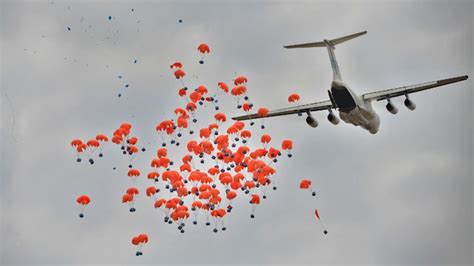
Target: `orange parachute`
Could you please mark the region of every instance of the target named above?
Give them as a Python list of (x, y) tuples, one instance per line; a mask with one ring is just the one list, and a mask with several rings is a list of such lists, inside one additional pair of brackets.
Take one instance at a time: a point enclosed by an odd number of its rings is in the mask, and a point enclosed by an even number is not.
[(271, 136), (267, 134), (265, 134), (261, 136), (261, 142), (264, 144), (268, 144), (271, 140)]
[[(261, 118), (267, 117), (268, 116), (268, 112), (269, 112), (267, 108), (263, 107), (262, 107), (258, 109), (257, 115)], [(261, 129), (264, 129), (265, 127), (263, 123), (264, 122), (262, 118), (261, 120), (262, 124), (261, 125)]]
[(261, 108), (259, 108), (258, 111), (258, 116), (262, 118), (267, 116), (268, 114), (268, 109), (263, 107)]
[(132, 238), (131, 243), (136, 246), (137, 246), (136, 255), (136, 256), (140, 256), (143, 255), (142, 249), (144, 244), (148, 243), (148, 238), (147, 234), (139, 234), (139, 235)]
[(184, 66), (183, 65), (182, 63), (178, 61), (179, 62), (176, 62), (170, 65), (170, 69), (180, 69)]
[(205, 54), (209, 54), (210, 53), (210, 49), (208, 45), (206, 43), (202, 43), (198, 46), (198, 50), (201, 54), (201, 60), (199, 62), (200, 64), (204, 64), (204, 60)]
[(192, 102), (195, 103), (199, 102), (200, 101), (202, 96), (200, 92), (196, 91), (195, 91), (191, 93), (189, 97)]
[(161, 175), (157, 172), (155, 171), (151, 171), (153, 172), (149, 172), (147, 176), (148, 179), (156, 181), (155, 182), (155, 183), (159, 181), (158, 177)]
[(128, 177), (133, 181), (131, 182), (135, 182), (140, 175), (140, 171), (137, 169), (130, 169), (128, 172)]
[(153, 186), (151, 186), (147, 188), (146, 191), (146, 195), (149, 197), (153, 197), (157, 192), (157, 188)]
[(76, 162), (80, 162), (83, 160), (80, 157), (80, 153), (84, 152), (86, 150), (87, 146), (87, 145), (83, 143), (80, 139), (75, 139), (71, 141), (71, 145), (76, 152), (77, 156)]
[(208, 93), (208, 89), (203, 85), (200, 85), (197, 89), (196, 87), (196, 91), (200, 93), (202, 95), (204, 95)]
[(83, 143), (82, 142), (80, 139), (75, 139), (71, 141), (71, 146), (75, 148), (79, 145)]
[(180, 79), (185, 78), (183, 77), (187, 74), (181, 69), (177, 69), (174, 73), (176, 79)]
[(243, 110), (248, 113), (250, 110), (251, 112), (251, 110), (253, 106), (253, 104), (247, 103), (247, 102), (243, 104), (242, 107)]
[(288, 98), (288, 102), (291, 103), (292, 103), (296, 102), (300, 100), (300, 96), (299, 95), (295, 93), (296, 94), (291, 94)]
[(100, 142), (106, 142), (108, 141), (108, 137), (102, 134), (100, 134), (96, 136), (96, 140)]
[(244, 76), (239, 76), (235, 78), (234, 81), (234, 85), (238, 86), (241, 85), (245, 85), (247, 82), (248, 81), (246, 77)]
[(139, 194), (139, 190), (135, 187), (131, 187), (127, 189), (126, 192), (126, 193), (134, 196), (135, 195)]
[(234, 87), (231, 91), (231, 95), (235, 96), (239, 96), (244, 95), (247, 91), (247, 87), (242, 85), (241, 85)]
[(290, 159), (292, 156), (291, 151), (293, 148), (293, 144), (292, 140), (286, 139), (288, 140), (283, 140), (282, 143), (282, 149), (286, 151), (287, 153), (287, 155)]
[(77, 197), (76, 201), (79, 205), (80, 206), (80, 210), (79, 217), (82, 218), (84, 217), (85, 207), (89, 204), (91, 200), (90, 200), (89, 196), (85, 195), (81, 195)]
[(205, 43), (203, 43), (198, 46), (198, 51), (203, 54), (206, 53), (210, 53), (210, 49), (208, 45)]
[(306, 189), (310, 191), (312, 195), (312, 196), (316, 196), (316, 192), (313, 191), (311, 187), (312, 183), (312, 181), (308, 179), (303, 179), (300, 183), (300, 189)]
[(90, 200), (89, 196), (85, 195), (82, 195), (78, 197), (76, 201), (78, 202), (76, 203), (83, 205), (87, 205), (89, 204), (91, 200)]
[(214, 116), (214, 117), (216, 121), (221, 123), (226, 122), (226, 115), (223, 113), (216, 113)]
[(218, 82), (218, 87), (223, 91), (226, 93), (230, 92), (229, 91), (229, 86), (224, 82)]
[(311, 180), (305, 179), (301, 181), (300, 184), (300, 189), (309, 189), (310, 185), (311, 187), (312, 182)]

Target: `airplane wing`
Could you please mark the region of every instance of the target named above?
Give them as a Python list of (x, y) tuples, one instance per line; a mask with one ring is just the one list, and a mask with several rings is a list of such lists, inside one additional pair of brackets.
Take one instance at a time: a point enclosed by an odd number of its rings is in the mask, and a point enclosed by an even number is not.
[[(318, 102), (287, 108), (286, 108), (270, 111), (269, 111), (267, 116), (265, 117), (270, 117), (288, 115), (293, 114), (310, 112), (315, 111), (326, 110), (332, 108), (332, 102), (330, 100)], [(253, 114), (245, 115), (237, 117), (233, 117), (232, 119), (241, 121), (242, 120), (248, 120), (262, 118), (256, 113)]]
[(440, 80), (424, 83), (414, 85), (406, 86), (390, 89), (373, 92), (362, 95), (363, 100), (376, 100), (378, 101), (409, 94), (420, 91), (442, 86), (453, 83), (462, 81), (468, 79), (467, 75), (461, 76)]

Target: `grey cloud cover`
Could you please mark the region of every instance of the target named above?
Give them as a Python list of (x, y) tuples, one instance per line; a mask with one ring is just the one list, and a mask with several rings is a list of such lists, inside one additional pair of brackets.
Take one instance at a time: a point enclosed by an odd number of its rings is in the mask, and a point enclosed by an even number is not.
[[(199, 1), (174, 2), (160, 1), (37, 1), (1, 1), (1, 82), (2, 94), (0, 199), (1, 203), (0, 264), (104, 263), (201, 264), (473, 264), (473, 185), (472, 181), (473, 139), (472, 80), (412, 95), (418, 107), (413, 113), (403, 107), (402, 99), (394, 99), (401, 111), (395, 117), (385, 111), (383, 102), (374, 104), (381, 118), (381, 130), (376, 136), (347, 124), (333, 126), (325, 120), (326, 113), (314, 114), (321, 122), (318, 129), (309, 128), (299, 116), (266, 120), (266, 126), (276, 139), (294, 138), (295, 158), (280, 165), (277, 180), (279, 188), (258, 210), (256, 220), (248, 219), (249, 209), (244, 199), (227, 220), (228, 232), (215, 234), (203, 226), (191, 228), (183, 235), (164, 223), (143, 196), (137, 204), (138, 211), (132, 217), (120, 203), (121, 192), (130, 184), (124, 173), (127, 162), (111, 145), (105, 149), (106, 157), (95, 165), (77, 164), (68, 144), (73, 137), (88, 138), (101, 131), (109, 135), (122, 121), (131, 121), (138, 136), (146, 141), (149, 152), (136, 164), (144, 170), (158, 140), (153, 127), (181, 102), (174, 91), (178, 84), (170, 74), (168, 65), (178, 59), (186, 63), (189, 74), (198, 74), (198, 80), (188, 79), (194, 86), (201, 83), (210, 87), (220, 80), (230, 81), (235, 73), (248, 75), (251, 99), (258, 105), (276, 108), (286, 105), (286, 97), (296, 90), (306, 103), (325, 99), (332, 74), (325, 49), (283, 50), (283, 45), (335, 37), (368, 29), (368, 35), (342, 45), (336, 51), (343, 78), (356, 91), (360, 93), (473, 73), (473, 3), (468, 1), (431, 2), (427, 1), (278, 1), (239, 2)], [(142, 257), (135, 257), (129, 238), (140, 232), (148, 232), (150, 239)], [(94, 198), (85, 220), (78, 220), (75, 196), (86, 192)], [(319, 194), (317, 201), (297, 189), (302, 177), (313, 178)], [(203, 66), (197, 65), (196, 45), (203, 41), (208, 42), (213, 50)], [(329, 234), (325, 237), (313, 217), (314, 207), (320, 208)], [(120, 100), (116, 95), (126, 82), (131, 86)], [(140, 180), (138, 186), (146, 187), (146, 180)], [(12, 134), (13, 110), (15, 115), (15, 126)], [(116, 79), (119, 74), (124, 75), (124, 81)]]

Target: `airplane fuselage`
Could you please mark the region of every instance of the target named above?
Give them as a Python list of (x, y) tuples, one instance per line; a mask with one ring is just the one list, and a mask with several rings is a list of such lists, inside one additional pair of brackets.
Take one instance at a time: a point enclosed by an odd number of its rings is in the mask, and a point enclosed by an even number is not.
[(331, 93), (338, 108), (341, 120), (352, 125), (361, 127), (367, 130), (372, 134), (377, 133), (380, 125), (380, 119), (376, 112), (373, 109), (370, 101), (364, 101), (360, 96), (356, 94), (343, 82), (338, 80), (333, 80), (331, 86)]

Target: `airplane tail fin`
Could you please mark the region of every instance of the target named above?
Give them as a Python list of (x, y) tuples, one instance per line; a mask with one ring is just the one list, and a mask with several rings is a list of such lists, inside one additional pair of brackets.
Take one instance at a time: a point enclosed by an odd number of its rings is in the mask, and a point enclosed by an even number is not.
[(304, 48), (323, 47), (327, 47), (330, 59), (333, 72), (333, 80), (337, 80), (342, 81), (342, 77), (338, 66), (334, 52), (335, 46), (342, 43), (363, 35), (367, 33), (367, 31), (364, 31), (341, 37), (329, 40), (325, 39), (325, 40), (319, 42), (305, 43), (301, 44), (291, 45), (284, 46), (284, 48), (290, 49), (295, 48)]

